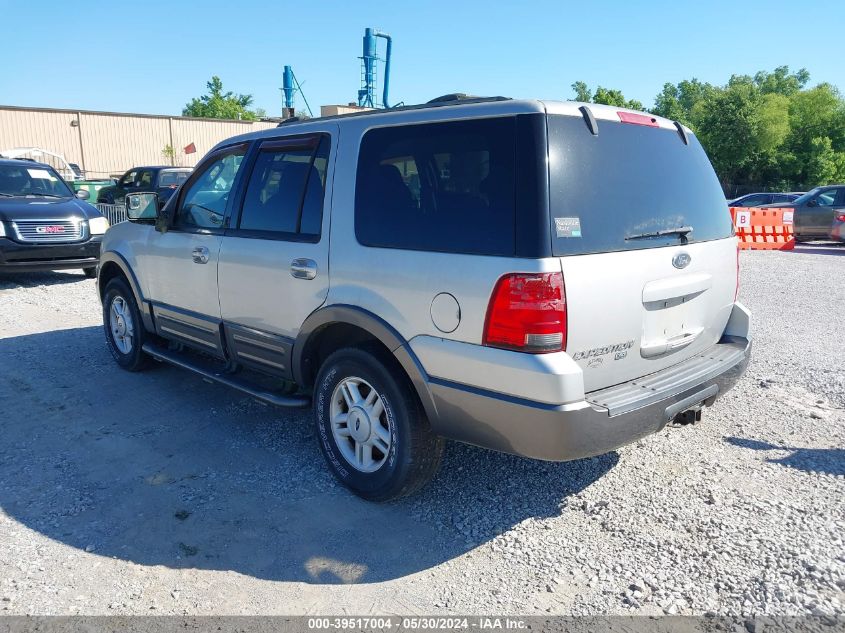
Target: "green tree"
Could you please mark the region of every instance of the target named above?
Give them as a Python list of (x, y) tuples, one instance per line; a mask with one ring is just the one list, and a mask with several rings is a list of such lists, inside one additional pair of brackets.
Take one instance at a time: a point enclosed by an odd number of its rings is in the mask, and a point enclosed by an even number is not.
[(816, 87), (798, 92), (791, 97), (789, 110), (790, 132), (784, 144), (785, 152), (785, 160), (784, 169), (789, 171), (797, 182), (810, 186), (814, 184), (826, 184), (837, 179), (835, 168), (832, 175), (829, 167), (823, 169), (822, 164), (838, 164), (840, 160), (837, 156), (845, 155), (845, 103), (836, 88), (828, 84), (821, 84)]
[(585, 82), (577, 81), (571, 85), (575, 95), (574, 101), (602, 104), (637, 110), (644, 110), (643, 104), (636, 100), (630, 100), (626, 99), (621, 91), (616, 89), (608, 89), (601, 86), (597, 87), (595, 93), (591, 91)]
[(171, 162), (172, 165), (174, 161), (176, 153), (174, 147), (170, 144), (166, 144), (162, 150), (162, 155)]
[(754, 75), (754, 82), (760, 89), (763, 94), (780, 94), (788, 97), (797, 93), (806, 86), (810, 78), (809, 72), (803, 68), (794, 73), (790, 73), (788, 66), (779, 66), (771, 73), (762, 70)]
[(692, 128), (704, 146), (723, 184), (744, 184), (762, 188), (795, 189), (845, 179), (841, 166), (845, 159), (845, 101), (834, 87), (824, 83), (809, 89), (810, 74), (804, 68), (792, 73), (786, 65), (771, 72), (761, 71), (753, 75), (733, 75), (724, 86), (716, 86), (693, 79), (665, 85), (655, 99), (653, 113), (682, 122)]
[(235, 94), (230, 91), (224, 93), (221, 79), (217, 76), (213, 76), (211, 80), (207, 83), (208, 93), (190, 101), (183, 110), (183, 116), (243, 120), (257, 120), (256, 113), (249, 109), (253, 101), (252, 95)]
[(812, 138), (806, 157), (805, 167), (807, 180), (821, 185), (845, 181), (845, 152), (838, 152), (833, 149), (831, 140), (828, 136)]
[(693, 125), (692, 112), (696, 105), (714, 93), (715, 87), (707, 83), (703, 83), (694, 78), (682, 81), (675, 85), (668, 83), (664, 84), (663, 90), (655, 97), (655, 105), (651, 112), (657, 115), (689, 125)]
[(571, 85), (571, 87), (575, 93), (574, 101), (586, 103), (592, 102), (592, 93), (585, 82), (581, 81), (577, 81)]

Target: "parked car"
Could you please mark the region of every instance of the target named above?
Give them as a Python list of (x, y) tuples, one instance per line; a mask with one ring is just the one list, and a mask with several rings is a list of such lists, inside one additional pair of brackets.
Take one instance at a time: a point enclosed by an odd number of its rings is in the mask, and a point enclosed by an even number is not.
[[(499, 99), (448, 102), (297, 122), (231, 139), (216, 145), (172, 198), (159, 208), (154, 194), (130, 194), (127, 206), (130, 221), (111, 228), (104, 243), (99, 282), (106, 340), (119, 367), (140, 371), (151, 358), (167, 361), (274, 405), (315, 408), (316, 436), (329, 468), (343, 484), (366, 499), (385, 500), (415, 492), (437, 472), (446, 438), (542, 460), (570, 460), (603, 453), (660, 430), (671, 420), (692, 421), (736, 382), (750, 356), (749, 312), (737, 301), (738, 245), (719, 182), (692, 131), (665, 119), (601, 105)], [(276, 378), (276, 390), (263, 377)]]
[(187, 168), (160, 166), (152, 166), (148, 167), (136, 167), (124, 173), (113, 186), (102, 187), (97, 194), (97, 203), (123, 204), (126, 193), (155, 192), (161, 200), (166, 201), (178, 187), (187, 179), (191, 172), (192, 168)]
[(845, 185), (828, 185), (811, 190), (790, 203), (771, 205), (775, 207), (790, 207), (794, 209), (793, 218), (793, 229), (796, 242), (815, 240), (842, 240), (842, 224), (845, 220)]
[(0, 159), (0, 272), (68, 269), (81, 268), (88, 277), (95, 277), (100, 253), (101, 240), (108, 227), (108, 222), (96, 208), (83, 200), (89, 195), (87, 191), (75, 194), (51, 166), (30, 161)]
[(766, 207), (774, 204), (791, 202), (799, 197), (800, 193), (752, 193), (737, 198), (728, 202), (728, 206), (735, 207)]

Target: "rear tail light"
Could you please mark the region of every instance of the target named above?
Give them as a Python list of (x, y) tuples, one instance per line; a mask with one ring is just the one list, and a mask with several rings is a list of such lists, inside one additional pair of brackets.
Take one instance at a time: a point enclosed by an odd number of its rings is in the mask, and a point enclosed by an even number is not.
[(565, 291), (562, 272), (549, 273), (517, 273), (505, 275), (497, 282), (488, 307), (483, 339), (483, 345), (532, 353), (544, 353), (562, 351), (566, 348), (567, 323)]
[(736, 278), (735, 293), (734, 302), (737, 301), (740, 283), (740, 251), (739, 244), (737, 244), (736, 257)]
[(840, 222), (845, 222), (845, 214), (839, 214), (838, 216), (837, 214), (836, 220)]

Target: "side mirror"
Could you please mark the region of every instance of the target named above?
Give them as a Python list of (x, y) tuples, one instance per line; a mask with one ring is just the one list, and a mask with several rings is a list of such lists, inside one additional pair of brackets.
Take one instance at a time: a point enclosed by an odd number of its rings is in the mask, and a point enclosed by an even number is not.
[(158, 215), (159, 205), (157, 193), (145, 192), (147, 193), (128, 194), (125, 198), (125, 202), (128, 220), (134, 220), (155, 219)]
[(807, 206), (810, 207), (818, 207), (818, 201), (814, 199), (813, 199), (809, 201), (808, 200)]
[(86, 201), (90, 199), (90, 192), (86, 189), (81, 189), (77, 191), (76, 192), (76, 196), (77, 198), (82, 200), (86, 200)]

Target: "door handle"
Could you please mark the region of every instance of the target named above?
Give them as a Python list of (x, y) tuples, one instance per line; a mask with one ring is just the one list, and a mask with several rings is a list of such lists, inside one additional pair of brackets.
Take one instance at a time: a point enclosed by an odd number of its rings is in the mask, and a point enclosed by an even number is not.
[(205, 264), (209, 261), (209, 252), (208, 248), (204, 247), (195, 247), (192, 252), (192, 258), (194, 263)]
[(305, 258), (297, 258), (292, 261), (290, 267), (290, 272), (293, 277), (299, 279), (304, 279), (309, 280), (314, 279), (317, 275), (317, 265), (315, 261)]
[(698, 328), (690, 330), (670, 339), (664, 339), (647, 343), (641, 345), (640, 353), (643, 358), (651, 358), (661, 356), (680, 349), (689, 345), (697, 339), (700, 334), (704, 331), (704, 328)]

